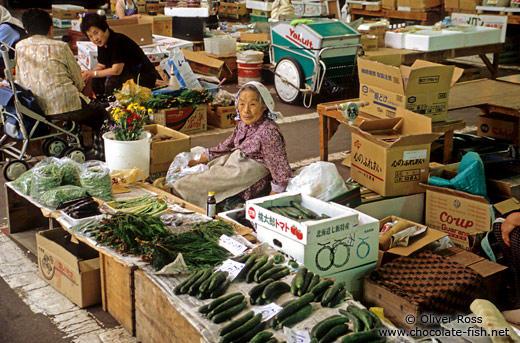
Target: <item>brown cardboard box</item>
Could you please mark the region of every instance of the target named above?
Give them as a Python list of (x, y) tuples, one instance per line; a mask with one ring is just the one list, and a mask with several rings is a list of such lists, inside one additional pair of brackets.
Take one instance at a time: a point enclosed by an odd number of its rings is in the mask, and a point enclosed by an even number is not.
[(350, 177), (361, 184), (383, 196), (397, 196), (425, 192), (420, 183), (427, 181), (430, 152), (430, 143), (441, 135), (431, 131), (431, 119), (398, 107), (395, 118), (362, 121), (358, 127), (348, 126), (352, 133), (351, 169)]
[(459, 9), (462, 10), (472, 11), (476, 11), (476, 6), (480, 6), (482, 4), (482, 0), (460, 0), (459, 5)]
[(206, 105), (199, 105), (196, 107), (190, 107), (178, 108), (164, 109), (156, 111), (150, 116), (153, 123), (168, 127), (180, 132), (187, 133), (193, 133), (207, 130), (207, 113)]
[(220, 128), (227, 128), (234, 127), (236, 124), (235, 116), (237, 115), (235, 106), (208, 106), (207, 112), (208, 118), (208, 124)]
[(460, 5), (459, 0), (444, 0), (444, 5), (445, 9), (455, 10), (460, 8)]
[(362, 35), (360, 41), (360, 43), (365, 51), (370, 51), (377, 50), (378, 48), (378, 37), (374, 35)]
[(190, 152), (190, 137), (187, 135), (182, 133), (160, 125), (155, 124), (153, 125), (146, 125), (144, 129), (152, 134), (152, 137), (157, 134), (165, 135), (171, 137), (171, 139), (154, 142), (151, 143), (150, 150), (150, 173), (158, 173), (167, 171), (171, 163), (177, 154), (181, 152)]
[[(62, 19), (78, 19), (81, 14), (86, 13), (94, 13), (98, 10), (96, 9), (67, 9), (67, 10), (59, 8), (53, 7), (52, 10), (52, 17)], [(63, 6), (68, 6), (66, 5), (60, 5)]]
[(362, 109), (368, 113), (383, 118), (394, 117), (397, 109), (402, 108), (431, 117), (433, 122), (446, 121), (449, 89), (462, 75), (463, 69), (438, 64), (417, 59), (412, 66), (402, 66), (398, 67), (385, 64), (365, 58), (358, 58), (358, 70), (360, 86), (360, 100), (370, 103)]
[[(204, 54), (199, 52), (195, 52), (185, 49), (181, 49), (186, 59), (190, 64), (190, 66), (194, 72), (199, 73), (205, 75), (214, 76), (220, 79), (222, 76), (223, 72), (227, 67), (224, 61), (218, 59), (212, 58)], [(230, 74), (232, 73), (228, 70), (226, 71)]]
[(149, 45), (153, 43), (152, 26), (151, 22), (146, 24), (141, 24), (119, 25), (113, 26), (112, 29), (116, 32), (122, 33), (130, 38), (140, 46), (145, 45)]
[(138, 20), (139, 24), (152, 23), (152, 34), (165, 36), (172, 37), (172, 17), (161, 15), (152, 16), (143, 14)]
[(382, 8), (384, 9), (388, 9), (393, 10), (397, 8), (397, 0), (382, 0)]
[(240, 41), (246, 43), (250, 43), (269, 42), (270, 40), (270, 34), (268, 33), (241, 33), (240, 36)]
[(164, 14), (165, 3), (163, 2), (157, 2), (153, 3), (146, 3), (145, 8), (145, 10), (147, 14), (152, 12), (156, 14)]
[(134, 25), (138, 24), (138, 18), (134, 17), (129, 17), (131, 18), (112, 19), (107, 19), (107, 23), (109, 27), (113, 29), (113, 27), (123, 25)]
[(515, 144), (520, 144), (519, 118), (512, 117), (507, 115), (502, 115), (495, 113), (493, 114), (477, 116), (477, 135), (480, 136), (491, 137), (511, 142)]
[(82, 242), (76, 243), (71, 243), (71, 235), (62, 229), (50, 229), (52, 230), (41, 231), (36, 234), (36, 238), (38, 253), (38, 269), (40, 277), (76, 304), (81, 308), (97, 304), (101, 302), (100, 266), (99, 253)]
[(410, 5), (411, 9), (417, 11), (421, 11), (432, 8), (437, 7), (442, 5), (442, 0), (410, 0)]
[[(510, 199), (512, 197), (509, 183), (487, 179), (486, 184), (488, 197), (491, 199), (491, 202), (482, 196), (476, 195), (461, 191), (425, 184), (426, 192), (425, 221), (426, 225), (446, 232), (454, 243), (463, 248), (469, 250), (473, 248), (480, 240), (483, 235), (490, 230), (492, 217), (491, 212), (491, 204)], [(457, 172), (449, 170), (450, 166), (432, 170), (429, 176), (439, 176), (445, 179), (451, 179), (457, 175)]]

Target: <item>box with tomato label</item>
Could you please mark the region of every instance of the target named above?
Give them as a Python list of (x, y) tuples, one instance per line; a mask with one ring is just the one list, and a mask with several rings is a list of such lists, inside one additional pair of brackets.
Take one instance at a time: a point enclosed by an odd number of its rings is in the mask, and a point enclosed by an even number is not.
[[(310, 270), (322, 276), (326, 276), (378, 260), (378, 241), (379, 221), (356, 210), (335, 203), (331, 203), (298, 193), (283, 193), (250, 200), (246, 202), (246, 218), (256, 225), (257, 237), (260, 242), (267, 242), (271, 247), (288, 255), (304, 265)], [(300, 219), (296, 216), (284, 215), (280, 213), (294, 213), (298, 206), (302, 206), (304, 211), (313, 212), (318, 219)]]

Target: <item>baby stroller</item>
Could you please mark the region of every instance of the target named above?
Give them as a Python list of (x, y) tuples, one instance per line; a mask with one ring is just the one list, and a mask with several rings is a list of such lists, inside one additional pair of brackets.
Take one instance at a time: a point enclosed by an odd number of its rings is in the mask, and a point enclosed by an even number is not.
[[(14, 82), (14, 77), (11, 70), (15, 65), (15, 59), (9, 59), (9, 46), (3, 43), (0, 47), (0, 51), (5, 64), (5, 77), (11, 88), (4, 87), (0, 89), (0, 112), (4, 128), (4, 133), (0, 140), (0, 150), (4, 157), (10, 156), (12, 158), (6, 158), (6, 162), (2, 172), (5, 180), (12, 181), (29, 169), (26, 161), (32, 157), (27, 153), (28, 144), (33, 141), (42, 140), (42, 153), (46, 156), (62, 157), (66, 156), (80, 163), (84, 162), (86, 158), (79, 135), (75, 130), (77, 124), (73, 122), (66, 129), (48, 120), (44, 115), (32, 93)], [(23, 142), (21, 149), (16, 148), (17, 141), (7, 143), (8, 137)], [(72, 143), (68, 142), (59, 136), (67, 135)], [(56, 129), (52, 133), (50, 128)]]

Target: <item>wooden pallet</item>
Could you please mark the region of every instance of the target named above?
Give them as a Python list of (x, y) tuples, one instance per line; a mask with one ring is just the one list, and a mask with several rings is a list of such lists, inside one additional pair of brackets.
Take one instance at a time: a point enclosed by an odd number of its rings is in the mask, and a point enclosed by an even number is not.
[(476, 12), (479, 14), (492, 14), (497, 15), (516, 16), (520, 16), (520, 8), (504, 7), (481, 6), (480, 6), (476, 6)]

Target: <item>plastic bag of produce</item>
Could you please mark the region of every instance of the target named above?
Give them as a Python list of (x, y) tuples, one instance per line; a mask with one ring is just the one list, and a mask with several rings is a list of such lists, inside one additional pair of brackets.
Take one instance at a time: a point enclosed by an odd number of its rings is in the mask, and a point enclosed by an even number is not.
[(14, 181), (13, 180), (13, 185), (17, 188), (23, 193), (28, 195), (30, 193), (32, 178), (32, 170), (28, 170), (21, 175)]
[(35, 167), (31, 169), (33, 171), (32, 175), (30, 192), (30, 196), (38, 200), (46, 191), (59, 187), (61, 185), (63, 173), (62, 172), (59, 165), (59, 159), (53, 158), (47, 158), (35, 165)]
[(291, 192), (295, 191), (307, 195), (326, 201), (331, 199), (348, 191), (348, 190), (343, 179), (339, 174), (335, 165), (330, 162), (315, 162), (301, 169), (298, 174), (289, 181), (286, 191)]
[(208, 165), (202, 164), (198, 164), (192, 167), (188, 166), (188, 162), (193, 159), (198, 161), (201, 157), (201, 153), (193, 152), (181, 152), (175, 156), (174, 160), (171, 164), (167, 173), (166, 180), (166, 185), (170, 186), (174, 185), (172, 184), (179, 179), (188, 175), (200, 173), (205, 171), (209, 169)]
[(82, 166), (82, 171), (80, 175), (81, 186), (86, 189), (87, 193), (104, 201), (109, 201), (113, 198), (111, 177), (110, 176), (110, 171), (106, 163), (99, 161), (87, 161)]
[(52, 207), (56, 207), (60, 202), (75, 199), (86, 195), (86, 190), (81, 187), (73, 185), (64, 185), (48, 191), (44, 192), (40, 198), (40, 203), (47, 206)]
[(62, 185), (70, 185), (79, 186), (81, 185), (79, 176), (81, 172), (81, 165), (75, 161), (67, 157), (60, 158), (60, 164), (62, 172), (63, 172)]

